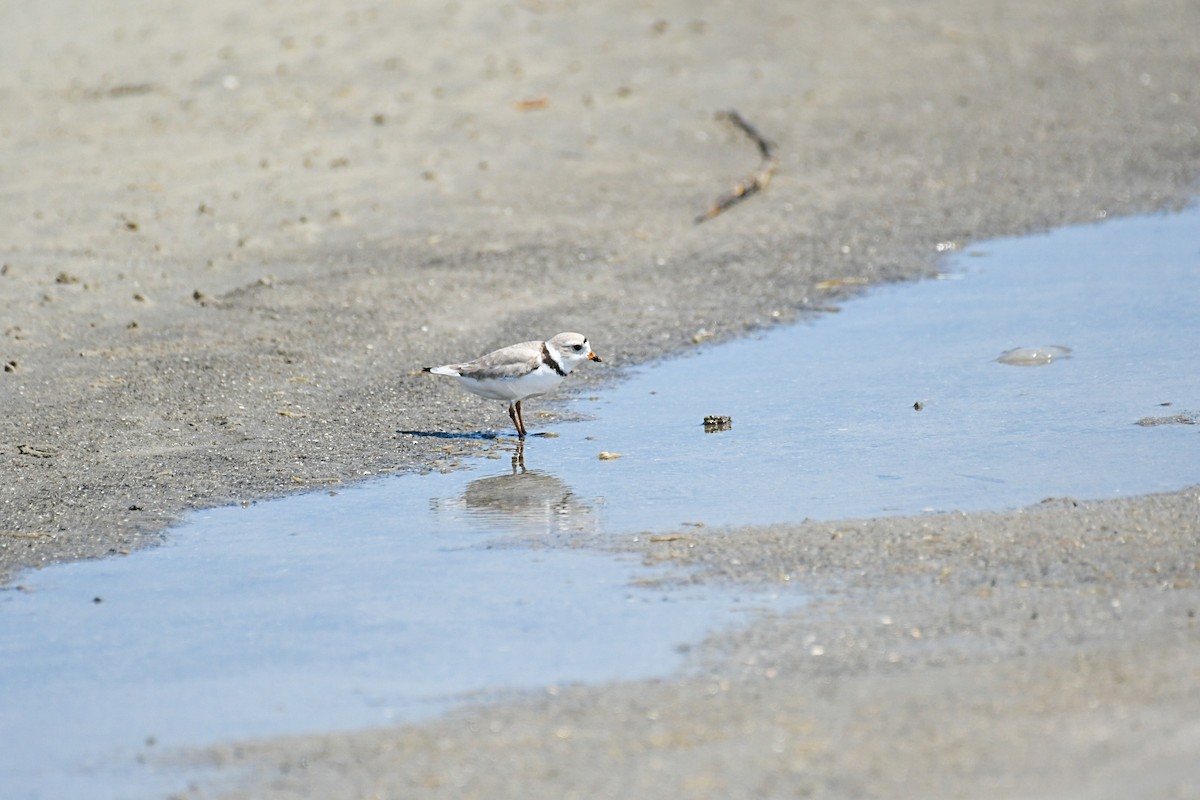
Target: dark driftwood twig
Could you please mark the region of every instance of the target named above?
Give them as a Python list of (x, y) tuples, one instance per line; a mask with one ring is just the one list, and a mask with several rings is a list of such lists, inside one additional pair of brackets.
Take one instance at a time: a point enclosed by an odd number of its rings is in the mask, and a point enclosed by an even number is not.
[(735, 185), (731, 191), (719, 197), (707, 211), (696, 217), (695, 223), (699, 224), (713, 218), (756, 193), (766, 188), (777, 167), (773, 144), (764, 138), (758, 130), (735, 110), (717, 113), (718, 118), (726, 118), (746, 134), (757, 145), (761, 158), (759, 169), (748, 177)]

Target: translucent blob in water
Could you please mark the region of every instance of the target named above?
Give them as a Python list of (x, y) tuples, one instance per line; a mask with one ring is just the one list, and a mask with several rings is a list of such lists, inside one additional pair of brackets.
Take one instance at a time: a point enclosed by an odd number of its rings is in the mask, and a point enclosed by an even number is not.
[(1015, 366), (1040, 366), (1050, 364), (1057, 360), (1070, 357), (1071, 349), (1064, 346), (1050, 345), (1048, 346), (1026, 347), (1016, 348), (1005, 352), (996, 359), (999, 363)]

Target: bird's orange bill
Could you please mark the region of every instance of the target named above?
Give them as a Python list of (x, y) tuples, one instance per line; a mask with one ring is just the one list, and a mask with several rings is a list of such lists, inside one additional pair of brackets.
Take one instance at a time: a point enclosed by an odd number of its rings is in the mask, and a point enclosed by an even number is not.
[(602, 363), (602, 359), (593, 352), (589, 352), (588, 358), (596, 362)]

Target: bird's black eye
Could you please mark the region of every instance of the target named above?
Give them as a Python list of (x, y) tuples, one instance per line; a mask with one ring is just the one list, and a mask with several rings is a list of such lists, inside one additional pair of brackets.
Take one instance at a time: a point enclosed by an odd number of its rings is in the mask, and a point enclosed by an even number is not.
[(583, 345), (579, 344), (573, 346), (574, 351), (580, 351), (583, 349)]

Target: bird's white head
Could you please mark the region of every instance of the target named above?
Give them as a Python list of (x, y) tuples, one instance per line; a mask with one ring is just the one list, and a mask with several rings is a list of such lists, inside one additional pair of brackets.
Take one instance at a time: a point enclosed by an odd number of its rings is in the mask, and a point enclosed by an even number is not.
[(600, 358), (593, 352), (586, 336), (572, 332), (564, 332), (553, 337), (545, 343), (551, 349), (556, 360), (561, 364), (564, 371), (569, 372), (585, 360), (601, 362)]

